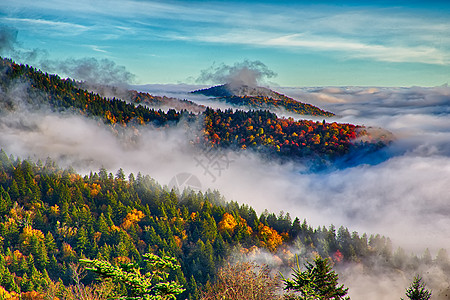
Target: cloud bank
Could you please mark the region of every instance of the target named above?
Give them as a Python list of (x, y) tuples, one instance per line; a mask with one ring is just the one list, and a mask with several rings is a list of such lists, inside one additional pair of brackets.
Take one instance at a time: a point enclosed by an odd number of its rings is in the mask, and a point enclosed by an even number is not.
[(123, 66), (118, 65), (113, 61), (109, 59), (98, 59), (91, 57), (87, 57), (83, 58), (71, 58), (63, 60), (42, 60), (40, 63), (43, 69), (59, 74), (63, 74), (73, 79), (84, 81), (91, 85), (104, 85), (125, 86), (133, 82), (135, 75), (130, 72)]
[(55, 73), (61, 76), (66, 76), (76, 80), (83, 81), (89, 86), (104, 86), (109, 85), (125, 87), (134, 82), (135, 75), (127, 70), (124, 66), (118, 65), (113, 61), (107, 58), (99, 59), (92, 57), (57, 59), (50, 59), (46, 50), (40, 49), (29, 50), (23, 49), (17, 39), (19, 31), (16, 27), (0, 26), (0, 55), (11, 57), (19, 62), (26, 61), (35, 65), (48, 73)]

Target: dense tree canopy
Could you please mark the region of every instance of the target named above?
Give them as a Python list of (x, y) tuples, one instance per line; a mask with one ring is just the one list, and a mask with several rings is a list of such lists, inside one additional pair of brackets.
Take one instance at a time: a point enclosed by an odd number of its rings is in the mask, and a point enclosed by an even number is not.
[[(177, 281), (187, 289), (180, 297), (198, 298), (201, 287), (214, 282), (218, 268), (225, 262), (230, 254), (252, 255), (264, 251), (271, 253), (285, 265), (294, 264), (293, 251), (303, 253), (302, 259), (307, 259), (318, 253), (338, 265), (347, 261), (362, 262), (369, 267), (375, 262), (374, 257), (383, 257), (382, 261), (393, 266), (400, 260), (409, 268), (414, 269), (415, 258), (399, 252), (392, 253), (389, 239), (381, 236), (352, 233), (346, 228), (324, 227), (313, 228), (296, 217), (293, 221), (288, 214), (276, 214), (265, 211), (259, 217), (253, 208), (233, 202), (225, 202), (218, 192), (195, 192), (187, 190), (180, 194), (163, 188), (149, 176), (140, 174), (127, 176), (130, 180), (115, 176), (104, 169), (83, 177), (71, 170), (61, 170), (49, 159), (44, 163), (10, 157), (1, 149), (0, 154), (0, 208), (3, 212), (0, 217), (0, 286), (9, 293), (43, 292), (51, 283), (60, 280), (66, 285), (73, 283), (70, 265), (81, 259), (98, 259), (118, 266), (122, 263), (137, 263), (144, 273), (151, 271), (143, 258), (145, 253), (173, 257), (182, 268), (169, 271), (169, 280)], [(448, 260), (440, 253), (438, 259), (432, 261), (428, 252), (423, 259), (429, 264), (449, 264)], [(88, 275), (83, 281), (87, 284), (94, 279)]]

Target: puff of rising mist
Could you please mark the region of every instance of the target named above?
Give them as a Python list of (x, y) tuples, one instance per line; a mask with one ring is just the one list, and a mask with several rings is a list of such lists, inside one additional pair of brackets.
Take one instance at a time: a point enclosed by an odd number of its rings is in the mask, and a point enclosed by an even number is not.
[(79, 173), (89, 173), (89, 171), (96, 171), (103, 167), (112, 172), (122, 168), (127, 172), (142, 172), (146, 174), (150, 174), (159, 181), (163, 183), (176, 174), (185, 170), (184, 166), (191, 157), (185, 133), (182, 129), (159, 129), (148, 126), (144, 128), (130, 128), (116, 131), (98, 122), (75, 115), (60, 115), (37, 112), (16, 112), (1, 118), (0, 125), (1, 134), (0, 145), (8, 152), (26, 158), (44, 159), (50, 157), (63, 167), (73, 166)]
[(271, 78), (277, 75), (274, 71), (270, 70), (265, 64), (258, 60), (254, 61), (245, 60), (242, 62), (238, 62), (233, 65), (219, 64), (221, 65), (214, 65), (207, 69), (202, 70), (200, 75), (196, 81), (202, 83), (224, 84), (226, 83), (235, 86), (240, 86), (245, 85), (255, 87), (262, 83), (265, 78)]
[(42, 60), (40, 63), (43, 69), (65, 75), (75, 79), (87, 82), (87, 84), (98, 85), (113, 85), (123, 87), (131, 83), (136, 76), (130, 72), (123, 66), (117, 65), (114, 61), (105, 58), (101, 59), (97, 59), (92, 57), (86, 57), (84, 58), (70, 58), (63, 60)]
[(188, 144), (189, 140), (184, 129), (175, 127), (167, 129), (156, 128), (151, 125), (142, 127), (130, 124), (126, 128), (106, 126), (101, 120), (95, 120), (81, 115), (68, 112), (56, 113), (45, 107), (31, 107), (23, 101), (24, 97), (23, 93), (26, 88), (26, 83), (20, 83), (9, 89), (10, 93), (1, 96), (13, 100), (14, 110), (8, 109), (1, 109), (0, 128), (0, 147), (12, 154), (25, 158), (32, 158), (44, 160), (49, 157), (56, 161), (62, 167), (72, 166), (78, 171), (85, 174), (103, 167), (114, 172), (120, 168), (130, 172), (141, 172), (154, 175), (159, 181), (164, 182), (179, 171), (183, 171), (185, 163), (191, 157)]

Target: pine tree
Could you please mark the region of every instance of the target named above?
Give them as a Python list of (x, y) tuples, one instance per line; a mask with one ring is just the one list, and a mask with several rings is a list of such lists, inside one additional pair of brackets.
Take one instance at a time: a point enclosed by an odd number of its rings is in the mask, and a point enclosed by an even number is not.
[(191, 275), (191, 277), (188, 283), (188, 289), (190, 297), (191, 299), (191, 294), (193, 299), (198, 299), (200, 294), (200, 292), (198, 288), (198, 286), (195, 279), (193, 275)]
[(11, 199), (8, 193), (4, 190), (3, 186), (0, 185), (0, 215), (6, 215), (9, 211), (11, 209), (12, 205)]
[(8, 194), (10, 195), (10, 199), (16, 201), (19, 199), (20, 195), (19, 189), (16, 181), (13, 179), (11, 184), (8, 190)]
[(36, 245), (36, 249), (32, 248), (34, 249), (32, 251), (36, 258), (36, 264), (38, 267), (40, 271), (44, 270), (49, 262), (49, 259), (47, 250), (44, 242), (43, 241), (39, 241)]
[(125, 180), (125, 174), (122, 168), (121, 168), (117, 171), (116, 175), (116, 179), (123, 180), (121, 181)]
[(97, 223), (96, 221), (96, 225), (97, 227), (99, 232), (103, 235), (109, 234), (108, 233), (108, 225), (107, 220), (104, 215), (105, 214), (101, 213), (100, 218), (99, 216)]
[(415, 276), (413, 281), (410, 286), (406, 291), (406, 295), (409, 299), (414, 300), (429, 300), (431, 297), (432, 292), (428, 290), (425, 288), (425, 284), (422, 280), (422, 279), (423, 278), (418, 275), (416, 276)]
[(293, 222), (292, 225), (291, 229), (289, 230), (289, 234), (292, 239), (294, 239), (298, 237), (301, 232), (301, 228), (300, 221), (298, 217), (296, 217)]
[(22, 280), (20, 284), (21, 291), (24, 292), (28, 292), (33, 291), (35, 287), (33, 283), (31, 277), (30, 279), (26, 272), (22, 277)]
[(282, 274), (283, 281), (285, 285), (284, 289), (301, 293), (298, 299), (302, 300), (331, 299), (336, 300), (341, 299), (346, 300), (351, 298), (347, 297), (343, 297), (347, 294), (348, 289), (342, 285), (338, 287), (338, 275), (333, 271), (332, 271), (329, 259), (318, 256), (314, 259), (314, 264), (307, 262), (305, 265), (306, 270), (302, 272), (299, 265), (298, 258), (296, 256), (297, 264), (295, 270), (293, 267), (293, 279), (285, 279)]
[(56, 252), (57, 248), (57, 246), (54, 238), (51, 232), (49, 230), (45, 236), (45, 245), (48, 252), (48, 253), (52, 253), (52, 254)]
[(12, 166), (12, 164), (10, 160), (3, 149), (1, 149), (0, 152), (0, 168), (4, 170), (9, 170)]
[(83, 226), (78, 230), (77, 234), (76, 249), (82, 253), (85, 251), (89, 242), (86, 231)]

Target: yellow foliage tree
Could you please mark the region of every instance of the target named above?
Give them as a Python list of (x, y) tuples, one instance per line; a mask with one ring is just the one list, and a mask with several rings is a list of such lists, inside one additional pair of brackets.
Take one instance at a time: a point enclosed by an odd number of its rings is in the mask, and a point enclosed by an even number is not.
[(222, 219), (218, 224), (218, 228), (219, 232), (222, 232), (227, 231), (230, 233), (234, 232), (234, 230), (238, 223), (232, 215), (228, 213), (225, 213), (222, 218)]
[(23, 228), (23, 232), (21, 233), (19, 238), (20, 242), (21, 249), (27, 253), (31, 252), (30, 251), (32, 237), (36, 237), (40, 242), (44, 241), (44, 235), (41, 231), (37, 229), (33, 229), (30, 225), (28, 225)]
[(105, 118), (111, 122), (111, 124), (115, 124), (117, 121), (117, 120), (113, 114), (108, 110), (105, 113)]
[(121, 230), (119, 227), (113, 224), (113, 225), (108, 228), (109, 232), (120, 232)]
[(76, 257), (76, 252), (72, 249), (71, 245), (65, 242), (63, 242), (62, 251), (64, 259), (65, 258)]
[(275, 252), (278, 247), (282, 244), (283, 240), (282, 236), (275, 230), (261, 223), (260, 223), (258, 227), (258, 236), (261, 240), (261, 244), (268, 249), (273, 252)]
[(23, 239), (28, 239), (32, 237), (33, 236), (37, 237), (39, 240), (43, 241), (45, 237), (42, 231), (37, 229), (33, 229), (30, 225), (24, 226), (22, 234), (19, 236)]
[(90, 188), (90, 192), (91, 196), (95, 197), (96, 196), (98, 195), (101, 190), (101, 186), (100, 185), (96, 183), (92, 183), (91, 187)]
[(122, 228), (126, 230), (130, 228), (131, 226), (136, 224), (145, 217), (145, 214), (141, 211), (136, 210), (138, 209), (133, 209), (133, 211), (127, 214), (127, 215), (124, 219), (122, 224), (121, 225)]
[(181, 238), (175, 235), (174, 238), (176, 244), (181, 250), (182, 245), (182, 241)]
[(9, 292), (6, 290), (1, 286), (0, 287), (0, 299), (9, 300), (15, 299), (19, 299), (18, 294), (12, 291), (13, 292)]
[(52, 215), (57, 216), (59, 214), (60, 210), (59, 206), (55, 204), (55, 205), (50, 207), (50, 210)]
[(22, 292), (21, 295), (11, 299), (12, 300), (43, 300), (45, 299), (45, 295), (35, 291), (31, 291), (29, 292)]

